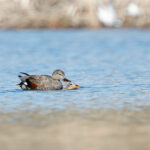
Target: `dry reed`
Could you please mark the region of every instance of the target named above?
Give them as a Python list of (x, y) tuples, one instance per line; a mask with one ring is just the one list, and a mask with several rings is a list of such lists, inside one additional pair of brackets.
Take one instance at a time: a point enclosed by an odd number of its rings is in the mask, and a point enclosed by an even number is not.
[[(102, 27), (101, 23), (100, 23), (96, 14), (98, 5), (98, 0), (60, 0), (5, 0), (0, 0), (0, 27), (1, 29), (6, 28), (79, 28), (83, 27), (90, 28), (97, 28)], [(125, 11), (130, 1), (128, 0), (120, 1), (122, 0), (115, 0), (114, 2), (117, 13), (118, 18), (123, 22), (123, 27), (150, 27), (150, 11), (149, 7), (150, 5), (150, 1), (148, 0), (143, 0), (138, 2), (139, 7), (143, 10), (141, 15), (138, 17), (134, 18), (126, 15)], [(101, 0), (105, 3), (109, 2), (107, 1), (109, 0)]]

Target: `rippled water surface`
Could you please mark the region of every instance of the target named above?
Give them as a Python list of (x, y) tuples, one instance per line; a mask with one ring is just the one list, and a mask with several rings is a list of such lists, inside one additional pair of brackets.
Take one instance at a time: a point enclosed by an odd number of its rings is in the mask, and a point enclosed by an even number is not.
[[(141, 107), (150, 105), (150, 30), (31, 30), (19, 31), (0, 31), (0, 109), (1, 112), (5, 112), (23, 110), (33, 110), (39, 108), (45, 111), (60, 110), (73, 108), (76, 109), (85, 110), (89, 108), (95, 109), (108, 108), (119, 109), (123, 107), (127, 107), (132, 109), (136, 109)], [(19, 81), (17, 76), (20, 71), (32, 74), (51, 74), (54, 70), (59, 68), (65, 71), (67, 78), (84, 87), (78, 90), (44, 91), (23, 91), (16, 86)]]

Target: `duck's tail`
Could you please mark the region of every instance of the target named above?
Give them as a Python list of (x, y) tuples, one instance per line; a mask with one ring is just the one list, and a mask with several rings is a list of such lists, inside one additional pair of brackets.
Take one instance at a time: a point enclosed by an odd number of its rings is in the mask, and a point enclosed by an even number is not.
[(30, 78), (30, 75), (26, 73), (22, 72), (19, 73), (24, 75), (18, 75), (18, 76), (21, 81), (19, 84), (16, 85), (20, 87), (24, 90), (26, 90), (30, 89), (28, 85), (28, 78)]
[(29, 90), (30, 89), (27, 84), (26, 82), (19, 82), (21, 83), (15, 85), (19, 86), (21, 89), (25, 90)]
[(30, 75), (24, 72), (19, 72), (22, 74), (27, 75), (25, 76), (30, 76)]
[(31, 76), (28, 74), (23, 72), (19, 72), (24, 75), (26, 76), (18, 75), (18, 76), (21, 81), (22, 82), (26, 82), (26, 80)]

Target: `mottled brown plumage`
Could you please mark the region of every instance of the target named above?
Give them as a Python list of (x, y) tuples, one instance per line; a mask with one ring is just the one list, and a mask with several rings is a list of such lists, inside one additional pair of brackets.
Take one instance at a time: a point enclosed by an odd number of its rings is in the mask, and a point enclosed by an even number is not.
[(72, 82), (63, 80), (63, 81), (66, 86), (67, 87), (64, 89), (68, 90), (72, 90), (77, 89), (82, 87)]
[(45, 75), (30, 75), (26, 73), (21, 72), (21, 74), (24, 74), (24, 76), (19, 75), (18, 77), (20, 78), (21, 82), (22, 83), (18, 84), (23, 90), (60, 90), (64, 87), (63, 86), (60, 80), (64, 80), (71, 81), (65, 78), (65, 73), (61, 70), (55, 70), (52, 75), (53, 76)]

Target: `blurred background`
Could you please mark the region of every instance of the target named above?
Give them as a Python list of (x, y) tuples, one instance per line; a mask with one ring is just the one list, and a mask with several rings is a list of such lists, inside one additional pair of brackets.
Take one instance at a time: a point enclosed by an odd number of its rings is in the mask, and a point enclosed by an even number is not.
[(124, 1), (118, 0), (81, 0), (40, 0), (0, 0), (0, 28), (84, 28), (90, 28), (113, 27), (136, 27), (145, 28), (150, 27), (150, 0), (122, 0)]

